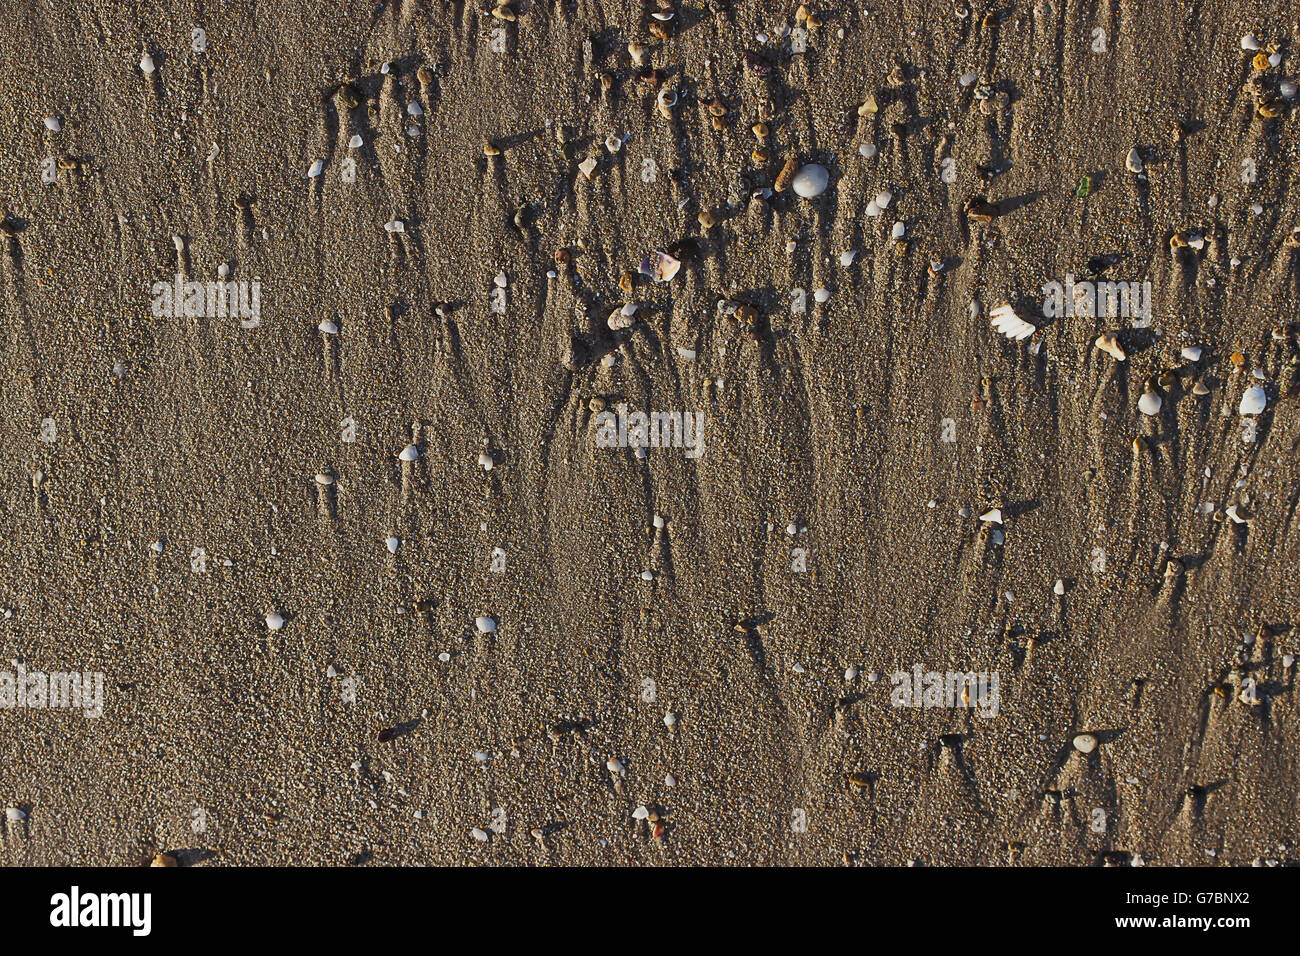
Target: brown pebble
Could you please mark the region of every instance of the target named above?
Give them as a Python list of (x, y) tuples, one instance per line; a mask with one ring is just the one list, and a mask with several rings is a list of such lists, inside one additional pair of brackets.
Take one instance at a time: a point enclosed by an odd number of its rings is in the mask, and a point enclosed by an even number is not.
[(792, 181), (798, 170), (799, 166), (798, 160), (796, 156), (792, 155), (787, 161), (778, 175), (774, 185), (774, 190), (779, 193), (787, 190), (790, 186)]

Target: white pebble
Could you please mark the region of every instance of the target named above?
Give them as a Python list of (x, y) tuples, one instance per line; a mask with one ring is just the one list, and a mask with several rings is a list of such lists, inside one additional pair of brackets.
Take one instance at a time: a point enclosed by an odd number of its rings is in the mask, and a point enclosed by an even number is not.
[(819, 164), (809, 164), (804, 166), (797, 172), (792, 181), (792, 187), (795, 193), (802, 198), (809, 199), (815, 198), (825, 191), (829, 182), (829, 171), (823, 166)]
[(486, 471), (491, 471), (493, 468), (495, 463), (493, 458), (488, 452), (481, 452), (478, 457), (478, 464)]
[(471, 832), (473, 839), (479, 842), (486, 843), (489, 838), (487, 832), (481, 828), (476, 827)]
[(284, 626), (285, 620), (282, 615), (277, 612), (272, 612), (266, 615), (265, 621), (267, 628), (271, 631), (278, 631)]
[(320, 176), (324, 167), (323, 161), (317, 160), (310, 165), (307, 175), (310, 178), (316, 178)]
[(1190, 362), (1195, 362), (1199, 361), (1203, 353), (1202, 349), (1198, 346), (1189, 346), (1182, 349), (1180, 354), (1183, 359)]
[(1097, 738), (1091, 734), (1080, 734), (1073, 738), (1073, 745), (1076, 750), (1082, 753), (1087, 754), (1095, 750), (1098, 744)]
[(677, 719), (676, 715), (672, 712), (666, 712), (663, 718), (663, 722), (667, 727), (671, 727), (675, 726)]
[(664, 782), (666, 786), (671, 788), (677, 786), (677, 778), (671, 772), (665, 775)]
[(363, 138), (358, 134), (354, 134), (349, 141), (349, 147), (354, 149), (359, 148), (363, 145)]
[(1242, 50), (1249, 51), (1258, 51), (1260, 48), (1259, 40), (1252, 34), (1246, 34), (1241, 38), (1240, 45)]
[(385, 544), (388, 551), (393, 554), (397, 553), (400, 546), (400, 539), (395, 536), (390, 536), (385, 539)]
[(146, 53), (142, 57), (139, 63), (139, 66), (142, 72), (146, 75), (152, 74), (155, 70), (155, 65), (151, 56)]
[(649, 815), (648, 809), (643, 804), (634, 810), (632, 814), (632, 818), (639, 821), (647, 819)]
[(1140, 398), (1138, 404), (1138, 409), (1144, 414), (1153, 416), (1159, 413), (1163, 405), (1163, 401), (1160, 395), (1152, 391), (1146, 391)]
[(403, 221), (395, 219), (390, 221), (385, 224), (384, 229), (390, 233), (404, 233), (405, 229)]
[(872, 143), (867, 143), (865, 142), (859, 145), (859, 152), (862, 157), (868, 159), (874, 158), (877, 153), (877, 147)]
[(831, 297), (830, 291), (823, 287), (819, 287), (814, 293), (814, 298), (817, 303), (822, 304), (828, 301)]
[(840, 254), (840, 265), (845, 268), (851, 267), (858, 254), (856, 250), (848, 250)]
[(893, 239), (898, 240), (903, 238), (905, 234), (906, 228), (903, 222), (899, 221), (894, 224), (892, 228), (891, 235)]
[(332, 321), (324, 318), (318, 325), (319, 331), (326, 334), (337, 334), (339, 330), (338, 325)]
[(7, 807), (5, 813), (6, 821), (10, 824), (16, 824), (21, 822), (27, 815), (25, 811), (17, 807)]

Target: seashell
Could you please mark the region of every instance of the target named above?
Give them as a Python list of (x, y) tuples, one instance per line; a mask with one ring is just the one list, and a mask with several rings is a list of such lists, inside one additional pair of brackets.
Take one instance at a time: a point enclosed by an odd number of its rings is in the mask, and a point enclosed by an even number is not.
[(831, 298), (831, 292), (823, 287), (819, 287), (814, 293), (814, 298), (817, 303), (823, 304)]
[(1192, 392), (1198, 396), (1204, 396), (1210, 394), (1210, 390), (1208, 386), (1205, 385), (1203, 381), (1198, 381), (1193, 385)]
[(60, 132), (62, 128), (60, 119), (56, 116), (49, 116), (44, 119), (44, 124), (47, 130), (56, 133)]
[(407, 113), (413, 117), (419, 117), (424, 115), (424, 112), (420, 104), (416, 101), (411, 101), (407, 107)]
[(605, 138), (604, 145), (609, 153), (614, 154), (620, 150), (623, 144), (622, 139), (612, 133)]
[(331, 320), (325, 319), (318, 324), (319, 331), (326, 334), (337, 334), (339, 330), (338, 325)]
[(655, 282), (666, 283), (672, 280), (680, 269), (681, 263), (679, 259), (658, 250), (643, 258), (639, 268), (640, 273), (651, 277)]
[(1058, 596), (1063, 596), (1066, 590), (1064, 581), (1058, 578), (1054, 585), (1053, 590), (1054, 594)]
[(1109, 333), (1099, 336), (1095, 343), (1096, 348), (1107, 353), (1117, 360), (1122, 362), (1126, 360), (1127, 356), (1119, 342), (1118, 338), (1115, 334)]
[(887, 209), (891, 203), (893, 198), (892, 192), (886, 189), (879, 192), (874, 198), (874, 202), (878, 205), (881, 210)]
[(577, 166), (587, 180), (592, 180), (597, 166), (597, 161), (595, 157), (589, 157)]
[(405, 226), (403, 220), (395, 219), (386, 223), (384, 226), (385, 231), (392, 233), (405, 233)]
[(906, 230), (906, 227), (904, 223), (900, 221), (896, 221), (891, 230), (891, 238), (895, 240), (900, 240), (904, 238)]
[(1088, 754), (1094, 751), (1098, 745), (1098, 740), (1094, 735), (1085, 733), (1075, 736), (1072, 742), (1075, 749), (1079, 752), (1084, 754)]
[(155, 64), (153, 58), (146, 52), (142, 57), (139, 63), (140, 70), (146, 75), (151, 75), (155, 70)]
[(1138, 147), (1134, 146), (1128, 153), (1125, 162), (1126, 168), (1132, 173), (1137, 174), (1143, 172), (1144, 166)]
[(403, 448), (398, 457), (401, 462), (414, 462), (419, 456), (419, 450), (417, 445), (411, 444)]
[(476, 629), (482, 634), (486, 634), (493, 633), (497, 627), (497, 623), (492, 617), (486, 616), (480, 616), (475, 619)]
[(175, 868), (179, 865), (176, 857), (170, 854), (164, 853), (156, 853), (151, 861), (150, 867)]
[(958, 78), (958, 82), (963, 88), (967, 88), (973, 85), (978, 79), (978, 75), (974, 73), (963, 73)]
[(12, 824), (20, 823), (28, 815), (25, 811), (18, 807), (8, 807), (5, 811), (5, 816), (7, 823)]
[(859, 145), (859, 152), (862, 157), (868, 159), (874, 158), (877, 154), (877, 147), (872, 143), (867, 143), (865, 142)]
[(313, 480), (320, 486), (329, 486), (335, 483), (335, 476), (325, 473), (316, 473)]
[(664, 780), (665, 786), (671, 788), (676, 786), (678, 781), (675, 775), (669, 773), (665, 775)]
[(1146, 415), (1153, 416), (1159, 413), (1163, 404), (1163, 400), (1159, 394), (1151, 390), (1146, 390), (1138, 401), (1138, 407), (1139, 411)]
[(671, 119), (671, 109), (678, 103), (678, 96), (675, 90), (667, 87), (660, 90), (656, 97), (656, 102), (658, 110), (665, 118)]
[(863, 117), (877, 114), (879, 109), (875, 94), (868, 94), (861, 105), (858, 108), (858, 115)]
[(479, 842), (486, 843), (489, 838), (488, 834), (484, 829), (476, 827), (471, 830), (471, 834), (474, 840)]
[(394, 536), (390, 536), (385, 539), (386, 547), (390, 554), (396, 554), (400, 545), (400, 539)]
[(1229, 506), (1225, 510), (1225, 515), (1235, 524), (1249, 524), (1248, 518), (1240, 514), (1238, 505), (1234, 504)]
[(839, 260), (841, 267), (848, 268), (852, 266), (858, 254), (856, 250), (848, 250), (840, 254)]
[(363, 145), (363, 138), (358, 134), (354, 134), (349, 141), (349, 147), (354, 149), (359, 148)]
[(1182, 349), (1180, 354), (1183, 359), (1189, 362), (1198, 362), (1202, 356), (1203, 350), (1198, 346), (1187, 346)]
[(481, 452), (479, 455), (477, 460), (480, 467), (481, 467), (486, 471), (491, 471), (495, 464), (494, 458), (488, 452)]
[(485, 142), (483, 151), (485, 156), (490, 157), (496, 157), (501, 155), (501, 150), (497, 145), (490, 141)]
[(991, 324), (995, 331), (999, 332), (1009, 339), (1020, 341), (1030, 337), (1035, 333), (1036, 327), (1019, 316), (1009, 304), (1003, 304), (992, 310), (989, 315)]
[(149, 546), (152, 551), (156, 554), (161, 554), (164, 549), (164, 543), (160, 540), (154, 540)]
[(648, 51), (646, 47), (639, 43), (633, 42), (628, 44), (627, 50), (636, 66), (645, 66)]
[(1281, 96), (1286, 99), (1292, 99), (1296, 96), (1298, 89), (1297, 83), (1290, 80), (1284, 80), (1279, 82), (1278, 91)]
[(1244, 391), (1239, 407), (1239, 415), (1259, 415), (1265, 410), (1267, 402), (1267, 394), (1262, 386), (1253, 386)]
[(611, 757), (606, 762), (606, 768), (612, 773), (624, 773), (624, 765), (620, 760)]
[(675, 713), (671, 712), (666, 712), (663, 718), (663, 722), (665, 726), (670, 728), (675, 726), (677, 722), (677, 717)]
[(868, 204), (865, 210), (865, 214), (869, 217), (874, 218), (879, 217), (883, 211), (874, 198)]
[(829, 171), (822, 165), (813, 163), (802, 166), (793, 177), (790, 184), (796, 194), (802, 198), (809, 199), (815, 198), (825, 191), (829, 182)]
[(1000, 210), (997, 204), (989, 202), (984, 196), (973, 196), (967, 202), (964, 207), (967, 217), (973, 221), (980, 222), (990, 222), (999, 215)]
[(1000, 525), (1003, 524), (1003, 517), (1000, 509), (993, 509), (979, 516), (979, 520), (987, 523)]
[(1258, 51), (1260, 48), (1260, 41), (1252, 34), (1246, 34), (1241, 38), (1240, 45), (1241, 49), (1245, 51)]
[(280, 630), (284, 626), (285, 620), (282, 615), (277, 612), (272, 612), (266, 615), (265, 620), (266, 627), (273, 632)]
[(515, 22), (517, 18), (516, 14), (508, 5), (503, 3), (495, 7), (491, 12), (493, 17), (500, 20), (508, 22)]
[(649, 810), (643, 805), (637, 807), (632, 814), (632, 818), (637, 821), (646, 820), (650, 814)]

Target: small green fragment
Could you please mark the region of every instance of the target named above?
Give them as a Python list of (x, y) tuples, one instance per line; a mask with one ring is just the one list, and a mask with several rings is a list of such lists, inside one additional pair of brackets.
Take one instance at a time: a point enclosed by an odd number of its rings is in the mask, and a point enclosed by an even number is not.
[(1091, 179), (1087, 175), (1080, 177), (1075, 193), (1078, 198), (1085, 199), (1089, 196), (1091, 187)]

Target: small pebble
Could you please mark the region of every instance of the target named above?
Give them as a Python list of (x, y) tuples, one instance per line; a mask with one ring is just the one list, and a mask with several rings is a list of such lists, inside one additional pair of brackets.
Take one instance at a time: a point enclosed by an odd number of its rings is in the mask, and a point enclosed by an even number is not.
[(1073, 746), (1079, 753), (1088, 754), (1094, 751), (1098, 745), (1098, 740), (1093, 734), (1081, 734), (1073, 737)]

